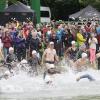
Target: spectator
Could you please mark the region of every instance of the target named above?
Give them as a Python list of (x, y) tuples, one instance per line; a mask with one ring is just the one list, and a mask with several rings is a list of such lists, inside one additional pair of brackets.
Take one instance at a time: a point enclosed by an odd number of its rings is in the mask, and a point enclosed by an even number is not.
[(37, 36), (37, 32), (33, 30), (32, 33), (32, 37), (30, 41), (30, 52), (32, 55), (32, 51), (35, 50), (38, 52), (39, 50), (39, 38)]
[(86, 40), (80, 32), (78, 32), (77, 35), (77, 41), (79, 46), (83, 45), (86, 41)]
[(5, 35), (2, 39), (4, 46), (3, 44), (4, 52), (4, 57), (6, 57), (6, 56), (9, 52), (9, 47), (13, 46), (12, 45), (12, 40), (8, 30), (6, 30)]
[(94, 34), (92, 32), (91, 36), (91, 38), (90, 36), (88, 43), (89, 41), (89, 46), (90, 56), (90, 60), (91, 64), (95, 64), (96, 54), (96, 44), (98, 43), (97, 39), (96, 39)]
[(23, 37), (17, 34), (18, 35), (14, 38), (14, 42), (16, 47), (16, 53), (18, 60), (18, 61), (22, 61), (20, 60), (25, 59), (26, 55), (26, 51), (25, 40)]
[(58, 27), (58, 29), (56, 33), (56, 35), (58, 39), (57, 43), (58, 49), (57, 50), (57, 54), (59, 57), (63, 56), (63, 46), (62, 37), (64, 33), (63, 34), (64, 30), (62, 26), (62, 25), (61, 23)]

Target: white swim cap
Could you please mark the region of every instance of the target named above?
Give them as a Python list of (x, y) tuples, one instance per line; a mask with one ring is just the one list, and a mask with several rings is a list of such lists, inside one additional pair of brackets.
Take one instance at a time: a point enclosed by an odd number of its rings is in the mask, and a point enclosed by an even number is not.
[(5, 75), (10, 75), (10, 73), (11, 72), (7, 71), (6, 70)]
[(34, 50), (33, 49), (32, 54), (37, 54), (36, 50)]
[(53, 68), (55, 68), (54, 64), (49, 64), (48, 69)]
[(12, 47), (10, 47), (9, 50), (10, 51), (14, 50), (14, 48)]
[(54, 42), (50, 42), (50, 46), (52, 44), (54, 44)]
[(88, 57), (87, 56), (87, 54), (86, 53), (82, 53), (82, 58)]
[(75, 44), (75, 41), (72, 41), (71, 43), (72, 45)]

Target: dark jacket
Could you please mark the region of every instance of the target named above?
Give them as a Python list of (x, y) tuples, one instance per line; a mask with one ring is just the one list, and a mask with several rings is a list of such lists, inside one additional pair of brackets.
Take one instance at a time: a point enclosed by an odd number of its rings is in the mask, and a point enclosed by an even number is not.
[(37, 39), (31, 38), (30, 43), (30, 49), (33, 50), (39, 51), (39, 40), (40, 39), (36, 38)]
[(17, 36), (17, 37), (14, 38), (14, 43), (17, 48), (25, 48), (25, 39), (22, 38)]
[(26, 39), (26, 43), (25, 44), (27, 49), (29, 49), (31, 38), (32, 40), (32, 36), (30, 32), (28, 36)]

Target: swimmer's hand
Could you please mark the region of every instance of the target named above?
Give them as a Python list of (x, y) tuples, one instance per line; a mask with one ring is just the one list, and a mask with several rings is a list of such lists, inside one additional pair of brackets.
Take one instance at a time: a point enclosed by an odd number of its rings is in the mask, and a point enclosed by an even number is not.
[(76, 79), (77, 83), (80, 79), (80, 77), (76, 78)]

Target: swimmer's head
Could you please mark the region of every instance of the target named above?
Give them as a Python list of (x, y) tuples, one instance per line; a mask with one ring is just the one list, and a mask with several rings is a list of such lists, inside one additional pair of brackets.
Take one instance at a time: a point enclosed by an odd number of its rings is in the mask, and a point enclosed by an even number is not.
[(53, 50), (54, 46), (54, 42), (51, 41), (49, 44), (50, 48), (52, 48)]
[(37, 54), (36, 50), (33, 50), (32, 52), (32, 56), (33, 55)]
[(48, 69), (48, 74), (52, 75), (55, 74), (56, 74), (55, 69), (56, 68), (52, 68)]
[(48, 73), (50, 74), (54, 74), (55, 70), (55, 68), (54, 64), (49, 64), (48, 69)]
[(48, 69), (55, 68), (54, 64), (49, 64)]
[(10, 54), (14, 53), (14, 48), (12, 47), (9, 48), (9, 52)]
[(9, 70), (8, 72), (7, 70), (4, 74), (4, 78), (7, 79), (9, 78), (10, 74)]
[(71, 42), (72, 46), (75, 46), (76, 43), (77, 42), (73, 41)]
[(51, 40), (50, 45), (54, 45), (54, 41), (53, 43)]
[(82, 53), (82, 58), (87, 58), (87, 53)]

